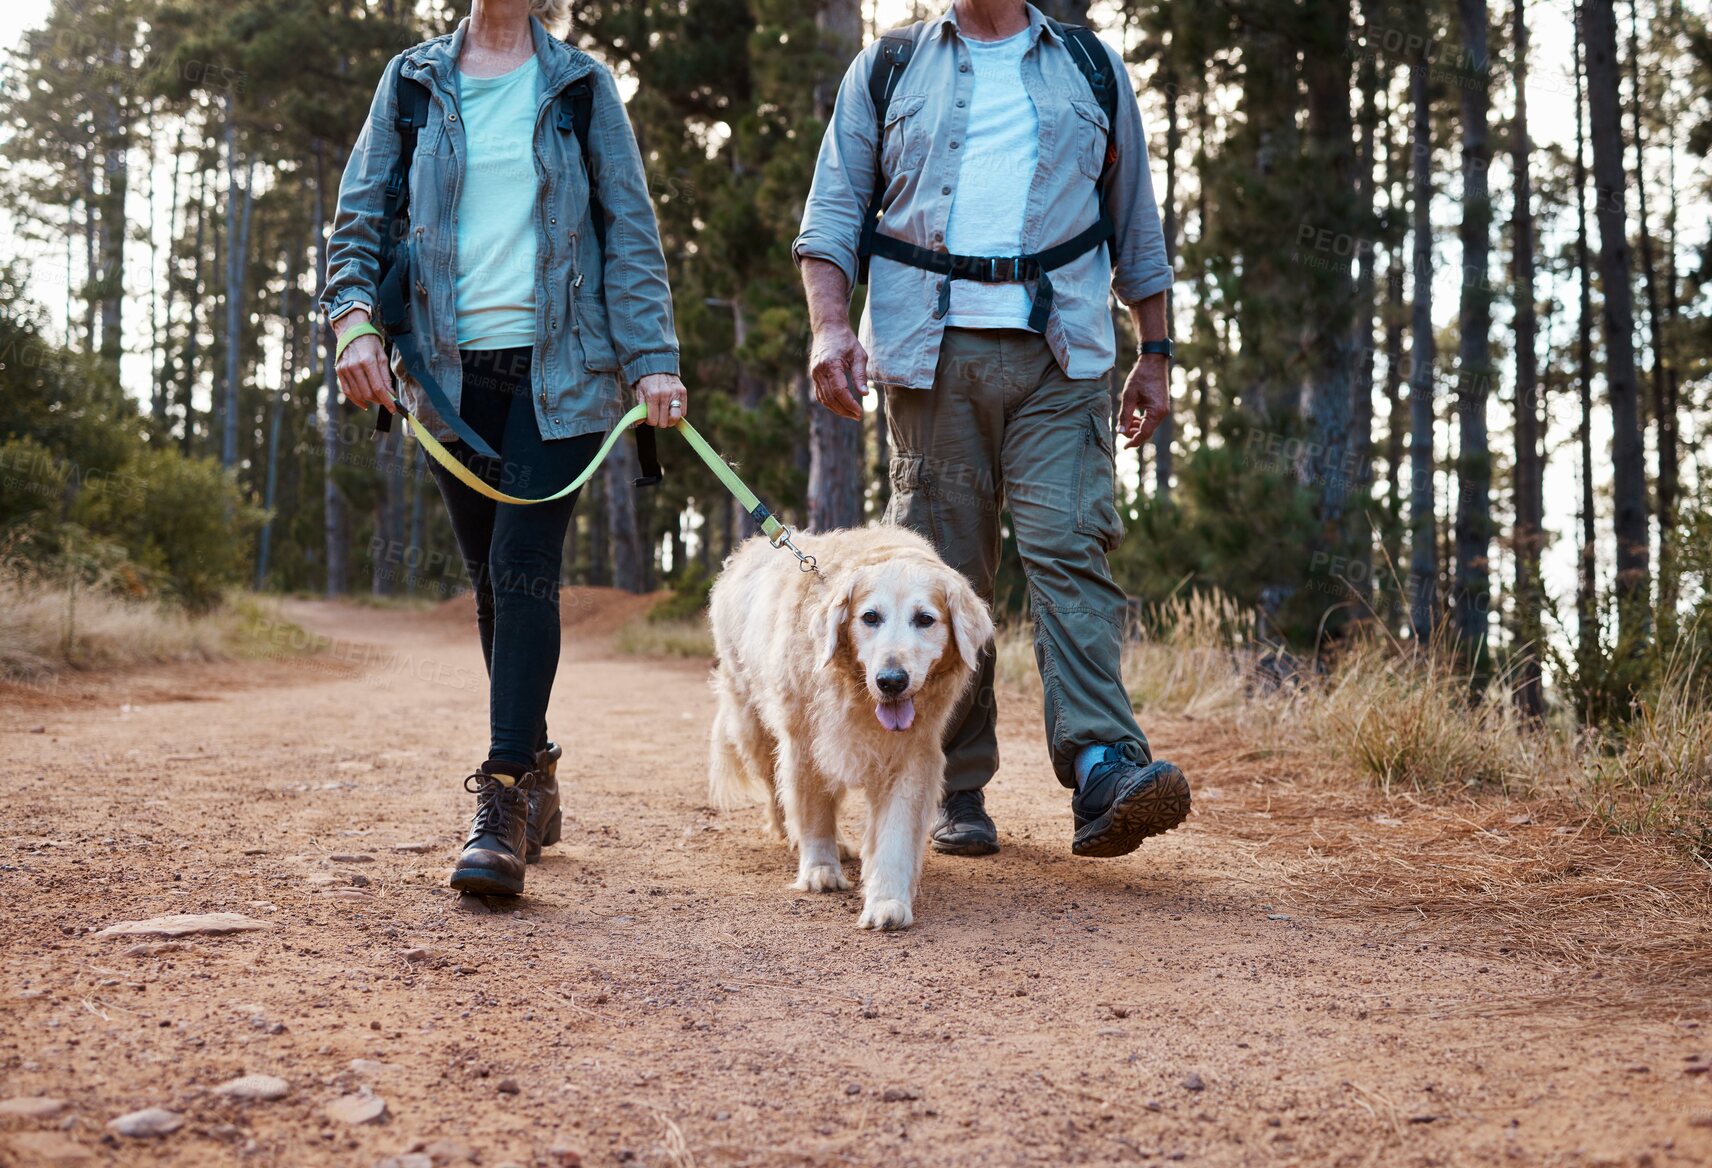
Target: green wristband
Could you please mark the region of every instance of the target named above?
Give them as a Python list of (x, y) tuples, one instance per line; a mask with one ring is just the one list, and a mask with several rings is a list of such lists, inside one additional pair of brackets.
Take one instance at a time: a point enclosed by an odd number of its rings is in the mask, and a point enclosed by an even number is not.
[(363, 322), (348, 329), (338, 337), (336, 344), (335, 359), (341, 358), (347, 347), (356, 339), (362, 336), (371, 335), (384, 338), (384, 334), (373, 323)]

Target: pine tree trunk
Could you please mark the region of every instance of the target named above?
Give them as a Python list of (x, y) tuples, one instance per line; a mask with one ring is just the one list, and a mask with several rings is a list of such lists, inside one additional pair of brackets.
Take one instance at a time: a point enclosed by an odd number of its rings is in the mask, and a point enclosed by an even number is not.
[[(1408, 270), (1405, 255), (1406, 234), (1401, 233), (1408, 198), (1407, 181), (1406, 152), (1390, 130), (1392, 109), (1388, 109), (1381, 122), (1386, 128), (1386, 162), (1387, 220), (1398, 233), (1387, 246), (1387, 279), (1384, 317), (1386, 365), (1384, 391), (1387, 413), (1385, 461), (1386, 502), (1383, 570), (1394, 588), (1400, 586), (1403, 550), (1402, 529), (1404, 512), (1400, 486), (1407, 421), (1407, 404), (1402, 389), (1404, 382), (1404, 339), (1406, 316), (1403, 302)], [(1387, 627), (1395, 627), (1400, 613), (1393, 615), (1389, 604), (1384, 609)], [(1397, 137), (1407, 141), (1408, 127), (1398, 126)]]
[(1587, 72), (1596, 220), (1600, 236), (1600, 268), (1606, 353), (1606, 378), (1612, 413), (1612, 465), (1620, 639), (1628, 651), (1635, 651), (1646, 642), (1650, 630), (1649, 595), (1650, 555), (1643, 440), (1633, 340), (1633, 295), (1626, 218), (1626, 186), (1613, 0), (1590, 0), (1586, 6)]
[(230, 94), (226, 98), (225, 138), (228, 174), (226, 229), (225, 362), (222, 415), (221, 466), (231, 469), (238, 463), (239, 395), (243, 352), (241, 335), (244, 316), (248, 242), (253, 205), (254, 158), (246, 160), (246, 181), (239, 187), (235, 115)]
[[(1307, 407), (1313, 430), (1312, 451), (1305, 469), (1308, 482), (1317, 489), (1321, 547), (1340, 555), (1346, 550), (1345, 507), (1349, 489), (1348, 458), (1355, 363), (1353, 288), (1349, 258), (1332, 256), (1332, 270), (1319, 285), (1314, 325), (1320, 337), (1308, 361)], [(1324, 185), (1322, 212), (1334, 223), (1350, 223), (1356, 188), (1350, 93), (1350, 61), (1346, 54), (1307, 53), (1303, 66), (1307, 95), (1307, 159)], [(1346, 0), (1326, 0), (1319, 14), (1329, 28), (1325, 36), (1347, 44), (1349, 29), (1349, 9)]]
[(1519, 662), (1514, 694), (1521, 711), (1536, 718), (1544, 713), (1543, 686), (1539, 654), (1543, 638), (1540, 562), (1543, 543), (1543, 465), (1541, 452), (1536, 345), (1537, 325), (1535, 302), (1534, 237), (1527, 100), (1529, 38), (1526, 20), (1526, 0), (1512, 0), (1512, 50), (1515, 56), (1515, 109), (1511, 148), (1514, 189), (1513, 235), (1516, 368), (1515, 415), (1516, 452), (1514, 468), (1516, 585), (1514, 603)]
[[(1362, 55), (1358, 81), (1361, 105), (1357, 123), (1357, 145), (1355, 187), (1357, 222), (1362, 225), (1356, 253), (1355, 316), (1351, 344), (1354, 363), (1350, 415), (1350, 451), (1347, 464), (1354, 489), (1362, 496), (1369, 494), (1373, 480), (1373, 401), (1375, 354), (1373, 339), (1377, 311), (1376, 282), (1377, 253), (1372, 228), (1377, 222), (1374, 173), (1379, 112), (1377, 108), (1379, 47), (1370, 37)], [(1379, 10), (1378, 0), (1362, 0), (1363, 33), (1373, 30)], [(1371, 544), (1364, 532), (1359, 541), (1363, 563), (1371, 557)], [(1374, 573), (1363, 571), (1357, 586), (1364, 594), (1369, 591)]]
[[(99, 279), (95, 293), (99, 300), (101, 362), (116, 380), (119, 376), (123, 349), (122, 311), (124, 300), (124, 249), (127, 235), (126, 204), (128, 192), (128, 139), (123, 92), (115, 79), (102, 99), (101, 152), (102, 192), (97, 233)], [(123, 76), (128, 67), (123, 46), (115, 44), (111, 49), (108, 63), (114, 79)]]
[[(1177, 156), (1181, 145), (1182, 131), (1179, 115), (1180, 82), (1175, 63), (1167, 59), (1160, 74), (1166, 113), (1165, 172), (1166, 176), (1163, 229), (1168, 267), (1175, 272), (1179, 243), (1180, 218), (1178, 214), (1178, 173)], [(1154, 473), (1154, 498), (1158, 503), (1170, 505), (1173, 468), (1174, 414), (1167, 414), (1156, 429), (1153, 440), (1155, 454)], [(1175, 295), (1169, 287), (1166, 294), (1166, 318), (1168, 332), (1175, 332)], [(1168, 53), (1179, 51), (1174, 44)], [(1173, 372), (1168, 366), (1167, 377)]]
[(1630, 0), (1629, 50), (1640, 258), (1653, 359), (1648, 383), (1654, 420), (1657, 458), (1656, 492), (1660, 556), (1661, 624), (1672, 626), (1675, 603), (1675, 518), (1679, 489), (1679, 460), (1676, 412), (1669, 385), (1667, 316), (1661, 305), (1654, 242), (1650, 228), (1646, 159), (1645, 108), (1649, 100), (1643, 86), (1638, 29), (1638, 0)]
[[(817, 405), (810, 407), (810, 454), (808, 528), (822, 531), (861, 523), (862, 423), (837, 416)], [(816, 80), (814, 115), (823, 122), (830, 119), (838, 84), (846, 64), (861, 46), (861, 5), (859, 0), (819, 0), (816, 21), (830, 73)]]
[(1463, 264), (1459, 328), (1457, 498), (1455, 529), (1456, 559), (1452, 593), (1455, 625), (1461, 649), (1476, 663), (1470, 678), (1477, 696), (1484, 686), (1490, 603), (1491, 501), (1491, 460), (1486, 409), (1495, 373), (1490, 354), (1492, 290), (1488, 275), (1492, 220), (1490, 188), (1488, 10), (1487, 0), (1459, 0), (1460, 28), (1469, 71), (1460, 77), (1462, 126), (1462, 215), (1460, 238)]
[(266, 467), (263, 505), (267, 515), (258, 537), (257, 559), (254, 586), (259, 591), (264, 587), (268, 576), (274, 513), (277, 501), (278, 455), (284, 396), (294, 391), (297, 348), (297, 326), (292, 307), (297, 275), (298, 253), (288, 248), (286, 271), (280, 297), (279, 312), (283, 330), (280, 389), (270, 403), (268, 422)]
[(1578, 441), (1580, 457), (1580, 539), (1577, 592), (1577, 654), (1584, 671), (1599, 652), (1597, 581), (1597, 536), (1593, 473), (1592, 430), (1593, 331), (1592, 278), (1586, 197), (1587, 171), (1584, 78), (1585, 63), (1584, 18), (1580, 3), (1575, 10), (1576, 144), (1574, 170), (1577, 229), (1575, 247), (1579, 303), (1577, 354), (1579, 405)]
[(641, 474), (635, 443), (627, 440), (616, 444), (603, 469), (606, 524), (610, 542), (613, 586), (635, 594), (647, 591), (646, 549), (637, 510), (637, 489), (633, 480)]
[(1432, 317), (1432, 131), (1429, 92), (1429, 64), (1423, 59), (1415, 64), (1411, 74), (1414, 185), (1410, 405), (1410, 569), (1409, 596), (1410, 628), (1417, 643), (1423, 646), (1431, 641), (1437, 616), (1437, 563), (1434, 476), (1434, 377), (1436, 356)]
[(184, 426), (182, 446), (187, 457), (195, 454), (197, 421), (194, 397), (195, 384), (199, 376), (201, 325), (201, 311), (204, 299), (204, 261), (206, 257), (207, 189), (207, 172), (202, 170), (198, 175), (195, 207), (196, 223), (193, 241), (192, 268), (189, 296), (189, 321), (180, 389)]
[[(330, 597), (342, 596), (348, 589), (348, 540), (344, 501), (337, 483), (337, 472), (342, 460), (342, 421), (334, 362), (335, 341), (330, 329), (321, 329), (324, 408), (322, 427), (323, 447), (323, 518), (326, 570), (326, 594)], [(317, 258), (317, 290), (325, 286), (327, 267), (325, 145), (318, 137), (314, 143), (315, 173), (316, 177), (313, 213)], [(342, 165), (344, 153), (340, 150), (336, 160)]]

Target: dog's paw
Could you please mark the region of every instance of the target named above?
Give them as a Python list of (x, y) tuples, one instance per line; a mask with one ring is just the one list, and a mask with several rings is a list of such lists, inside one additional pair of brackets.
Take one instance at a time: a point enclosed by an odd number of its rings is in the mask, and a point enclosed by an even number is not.
[(848, 890), (851, 886), (839, 866), (827, 864), (812, 866), (801, 873), (792, 887), (799, 891), (822, 892), (834, 892)]
[(886, 931), (898, 930), (910, 927), (913, 921), (910, 905), (906, 901), (881, 899), (867, 902), (859, 918), (859, 928)]

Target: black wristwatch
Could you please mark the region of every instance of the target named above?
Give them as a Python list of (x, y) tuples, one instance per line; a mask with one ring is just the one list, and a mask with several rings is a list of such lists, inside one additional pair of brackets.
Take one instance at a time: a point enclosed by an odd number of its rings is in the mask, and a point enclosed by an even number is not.
[(1174, 344), (1170, 338), (1156, 340), (1148, 340), (1141, 342), (1139, 349), (1140, 355), (1162, 355), (1169, 361), (1174, 358)]

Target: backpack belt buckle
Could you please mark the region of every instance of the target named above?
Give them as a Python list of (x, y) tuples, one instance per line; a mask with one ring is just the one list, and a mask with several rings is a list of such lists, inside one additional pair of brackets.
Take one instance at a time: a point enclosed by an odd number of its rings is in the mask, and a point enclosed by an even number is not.
[(985, 261), (986, 271), (985, 280), (992, 283), (1017, 282), (1021, 265), (1021, 257), (987, 257)]

